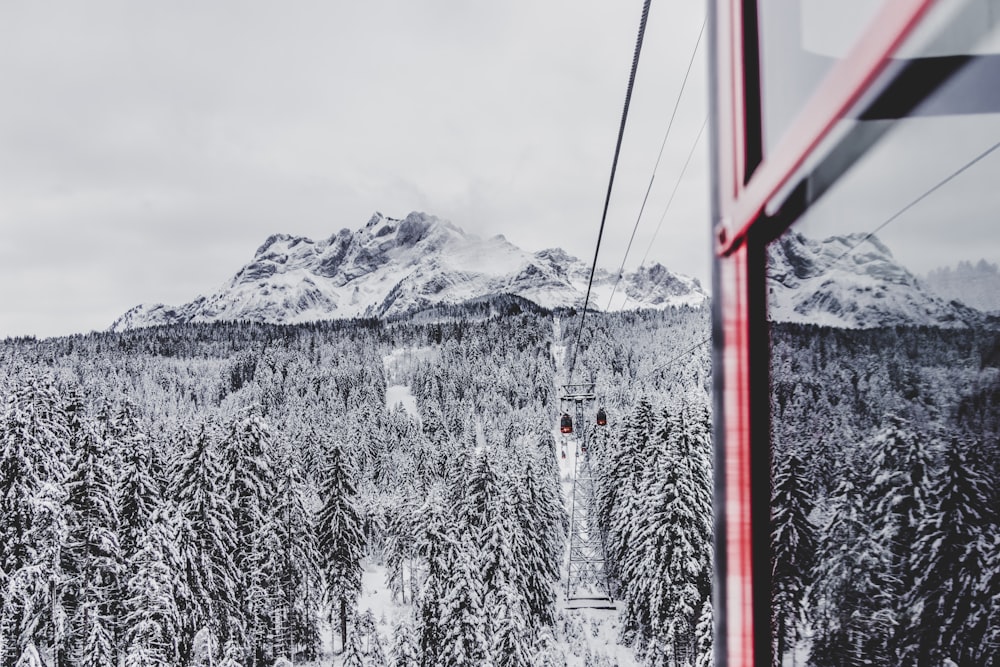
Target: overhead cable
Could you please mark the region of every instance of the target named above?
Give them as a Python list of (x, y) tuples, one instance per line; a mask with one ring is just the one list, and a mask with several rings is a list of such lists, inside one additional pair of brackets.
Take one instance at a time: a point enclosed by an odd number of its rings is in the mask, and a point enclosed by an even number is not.
[(637, 232), (638, 227), (647, 203), (667, 141), (671, 131), (697, 52), (703, 36), (707, 20), (706, 16), (691, 54), (668, 124), (653, 170), (651, 177), (642, 201), (625, 253), (609, 298), (606, 310), (610, 307), (618, 286), (623, 277), (624, 268)]
[(584, 304), (568, 376), (571, 382), (575, 366), (591, 292), (606, 221), (612, 191), (632, 94), (648, 16), (651, 0), (644, 1), (637, 39), (620, 124), (602, 216)]

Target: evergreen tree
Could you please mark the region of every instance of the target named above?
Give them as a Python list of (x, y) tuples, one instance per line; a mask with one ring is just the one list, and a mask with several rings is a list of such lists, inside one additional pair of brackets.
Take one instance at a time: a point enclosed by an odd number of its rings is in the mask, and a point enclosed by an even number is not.
[(340, 444), (334, 442), (327, 455), (328, 463), (321, 492), (322, 506), (317, 517), (317, 540), (326, 576), (326, 583), (329, 599), (339, 607), (341, 636), (341, 645), (346, 648), (348, 614), (353, 607), (360, 592), (362, 568), (361, 561), (365, 547), (353, 478), (353, 473)]
[(85, 417), (81, 408), (75, 411), (71, 425), (74, 459), (66, 481), (67, 498), (65, 506), (67, 533), (61, 552), (62, 568), (67, 584), (63, 591), (63, 601), (70, 615), (70, 631), (62, 651), (67, 655), (77, 654), (82, 646), (89, 641), (92, 628), (98, 627), (114, 636), (117, 630), (112, 621), (118, 616), (124, 564), (118, 541), (118, 509), (115, 501), (113, 471), (106, 459), (108, 452), (107, 443), (99, 434), (97, 425)]
[(412, 627), (409, 622), (405, 620), (401, 620), (394, 628), (394, 640), (390, 655), (390, 663), (391, 667), (419, 667), (420, 662)]
[[(946, 452), (944, 469), (932, 487), (933, 513), (920, 527), (911, 554), (913, 571), (918, 574), (916, 585), (906, 599), (914, 615), (904, 653), (907, 661), (922, 664), (940, 663), (947, 658), (961, 665), (992, 665), (1000, 658), (1000, 647), (987, 641), (998, 632), (989, 624), (996, 619), (996, 589), (995, 579), (998, 571), (995, 546), (991, 549), (990, 540), (994, 541), (997, 529), (996, 510), (989, 501), (993, 494), (988, 482), (975, 467), (971, 466), (960, 442), (955, 438)], [(983, 581), (994, 581), (993, 585), (983, 586)]]
[(60, 633), (51, 614), (39, 619), (38, 624), (26, 625), (26, 619), (39, 616), (32, 609), (43, 609), (46, 604), (30, 591), (40, 592), (41, 580), (59, 577), (58, 546), (62, 540), (61, 528), (63, 521), (60, 497), (67, 470), (69, 432), (68, 419), (58, 393), (51, 379), (39, 374), (27, 373), (13, 386), (7, 397), (0, 423), (0, 582), (22, 582), (15, 584), (0, 585), (0, 630), (6, 638), (18, 638), (0, 647), (0, 662), (11, 664), (22, 658), (28, 660), (32, 654), (29, 644), (37, 655), (37, 646), (44, 646)]
[(178, 445), (181, 451), (171, 470), (168, 495), (176, 505), (181, 518), (177, 547), (180, 555), (185, 589), (190, 592), (192, 607), (187, 610), (182, 637), (182, 649), (195, 634), (207, 625), (222, 643), (242, 637), (243, 619), (237, 600), (238, 578), (234, 555), (237, 549), (234, 507), (225, 490), (225, 480), (208, 427), (201, 424), (195, 428), (183, 428)]
[(820, 667), (846, 667), (867, 659), (877, 664), (886, 664), (886, 649), (892, 621), (892, 601), (885, 598), (884, 592), (890, 589), (885, 579), (888, 568), (889, 556), (885, 545), (870, 539), (870, 508), (866, 494), (855, 486), (851, 479), (844, 479), (831, 500), (831, 515), (821, 531), (815, 569), (811, 577), (814, 583), (810, 596), (815, 630), (811, 659)]
[(444, 506), (441, 489), (433, 489), (421, 507), (418, 517), (420, 534), (417, 543), (417, 551), (426, 566), (426, 573), (417, 603), (418, 615), (418, 642), (421, 667), (433, 667), (437, 665), (443, 650), (443, 640), (446, 629), (443, 623), (444, 613), (444, 599), (448, 592), (448, 584), (459, 547), (452, 518)]
[(927, 520), (931, 460), (922, 438), (915, 435), (901, 418), (890, 416), (887, 425), (875, 436), (868, 494), (875, 509), (872, 519), (871, 539), (886, 547), (889, 570), (885, 578), (888, 589), (883, 593), (896, 604), (886, 653), (901, 661), (904, 651), (902, 644), (908, 632), (909, 618), (912, 607), (906, 603), (905, 596), (915, 588), (918, 572), (911, 570), (910, 555), (913, 549), (919, 526)]
[(254, 664), (258, 664), (268, 657), (273, 657), (273, 647), (269, 640), (273, 633), (271, 613), (278, 592), (274, 590), (275, 575), (280, 555), (274, 552), (276, 526), (272, 509), (278, 490), (274, 461), (274, 444), (268, 425), (260, 415), (251, 410), (232, 419), (222, 444), (226, 494), (232, 501), (236, 548), (234, 562), (237, 577), (236, 602), (246, 629), (245, 640)]
[(292, 658), (299, 649), (307, 660), (315, 659), (318, 654), (320, 642), (318, 623), (322, 593), (321, 556), (316, 539), (313, 514), (307, 506), (304, 487), (296, 466), (289, 461), (283, 467), (280, 481), (281, 489), (274, 506), (275, 544), (271, 548), (278, 553), (276, 583), (279, 589), (274, 611), (281, 619), (276, 625), (279, 651)]
[(779, 663), (783, 658), (791, 638), (793, 651), (799, 635), (798, 624), (806, 621), (806, 607), (804, 603), (807, 588), (811, 583), (807, 576), (813, 565), (816, 550), (814, 528), (808, 517), (814, 502), (801, 458), (794, 452), (780, 458), (773, 483), (771, 520), (772, 566), (771, 590), (772, 620), (776, 643), (776, 654)]
[[(714, 663), (714, 633), (713, 610), (711, 598), (706, 598), (701, 611), (696, 629), (696, 647), (694, 667), (712, 667)], [(778, 663), (782, 665), (780, 657)]]
[(87, 615), (88, 624), (86, 639), (81, 657), (80, 664), (90, 667), (115, 667), (117, 663), (116, 651), (113, 646), (113, 639), (106, 629), (103, 621), (96, 607), (89, 607)]
[(164, 666), (180, 664), (182, 660), (180, 653), (184, 621), (183, 604), (190, 597), (180, 576), (182, 564), (181, 557), (177, 552), (178, 534), (177, 521), (163, 510), (155, 517), (131, 565), (132, 576), (127, 585), (128, 599), (126, 603), (125, 637), (128, 647), (127, 664)]
[(485, 665), (492, 664), (489, 653), (482, 581), (478, 567), (471, 552), (473, 548), (467, 535), (460, 543), (446, 587), (446, 593), (442, 601), (440, 626), (443, 630), (438, 663), (443, 667), (464, 667), (468, 665)]

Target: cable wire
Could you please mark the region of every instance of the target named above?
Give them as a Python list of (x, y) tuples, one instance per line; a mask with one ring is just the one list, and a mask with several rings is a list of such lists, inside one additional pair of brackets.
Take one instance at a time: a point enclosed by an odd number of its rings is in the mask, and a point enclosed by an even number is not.
[(623, 277), (624, 268), (637, 232), (638, 227), (647, 203), (667, 141), (671, 131), (698, 49), (702, 39), (707, 22), (706, 16), (691, 54), (688, 65), (665, 132), (647, 189), (645, 193), (619, 270), (610, 296), (606, 310), (610, 307), (618, 286)]
[(876, 234), (916, 205), (955, 178), (979, 162), (1000, 147), (1000, 141), (981, 153), (914, 199), (884, 221), (828, 264), (827, 270), (849, 255), (861, 245), (869, 240)]
[[(647, 259), (673, 201), (677, 191), (682, 182), (700, 140), (707, 125), (708, 116), (706, 116), (686, 159), (683, 167), (673, 188), (664, 211), (661, 216), (637, 270), (640, 271), (645, 265)], [(628, 302), (628, 295), (627, 292), (622, 305), (623, 310)], [(608, 308), (610, 311), (611, 303), (609, 299)]]
[(604, 230), (625, 128), (647, 21), (651, 0), (644, 0), (638, 34), (620, 124), (602, 216), (584, 304), (568, 376), (571, 383), (578, 353), (591, 292)]

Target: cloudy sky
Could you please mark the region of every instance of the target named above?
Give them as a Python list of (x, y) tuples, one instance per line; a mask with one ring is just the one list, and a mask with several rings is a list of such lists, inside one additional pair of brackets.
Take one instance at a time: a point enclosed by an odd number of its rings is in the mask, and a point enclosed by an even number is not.
[[(368, 0), (364, 2), (216, 0), (45, 2), (11, 0), (0, 6), (0, 222), (0, 336), (66, 334), (104, 328), (137, 302), (183, 303), (217, 288), (242, 266), (266, 237), (276, 231), (321, 239), (343, 228), (360, 228), (375, 210), (400, 218), (413, 209), (435, 214), (481, 236), (501, 234), (529, 251), (558, 245), (588, 261), (593, 254), (642, 2), (615, 0)], [(653, 4), (600, 265), (617, 269), (641, 204), (684, 72), (704, 18), (702, 3)], [(649, 255), (672, 269), (708, 281), (707, 140), (704, 136)], [(704, 47), (695, 62), (628, 265), (635, 267), (647, 248), (706, 112)]]

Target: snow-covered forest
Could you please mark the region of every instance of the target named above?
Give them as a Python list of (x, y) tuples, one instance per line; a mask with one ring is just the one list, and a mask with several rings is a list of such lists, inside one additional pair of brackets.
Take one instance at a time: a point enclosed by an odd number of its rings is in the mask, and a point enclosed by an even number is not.
[(850, 665), (1000, 665), (1000, 519), (997, 481), (1000, 477), (1000, 344), (995, 327), (956, 329), (905, 327), (853, 330), (778, 323), (772, 327), (772, 428), (774, 441), (772, 623), (776, 652), (786, 663), (838, 667)]
[[(287, 326), (240, 323), (193, 324), (47, 339), (9, 339), (0, 345), (0, 664), (21, 666), (216, 665), (628, 665), (708, 665), (711, 659), (711, 466), (706, 308), (593, 315), (583, 337), (577, 375), (595, 383), (610, 417), (607, 428), (593, 428), (591, 459), (599, 479), (596, 502), (618, 611), (616, 644), (597, 650), (579, 638), (590, 633), (560, 603), (568, 521), (554, 427), (573, 327), (561, 326), (573, 313), (548, 313), (520, 299), (497, 299), (407, 321), (353, 320)], [(363, 579), (376, 567), (391, 598), (392, 622), (359, 606)]]

